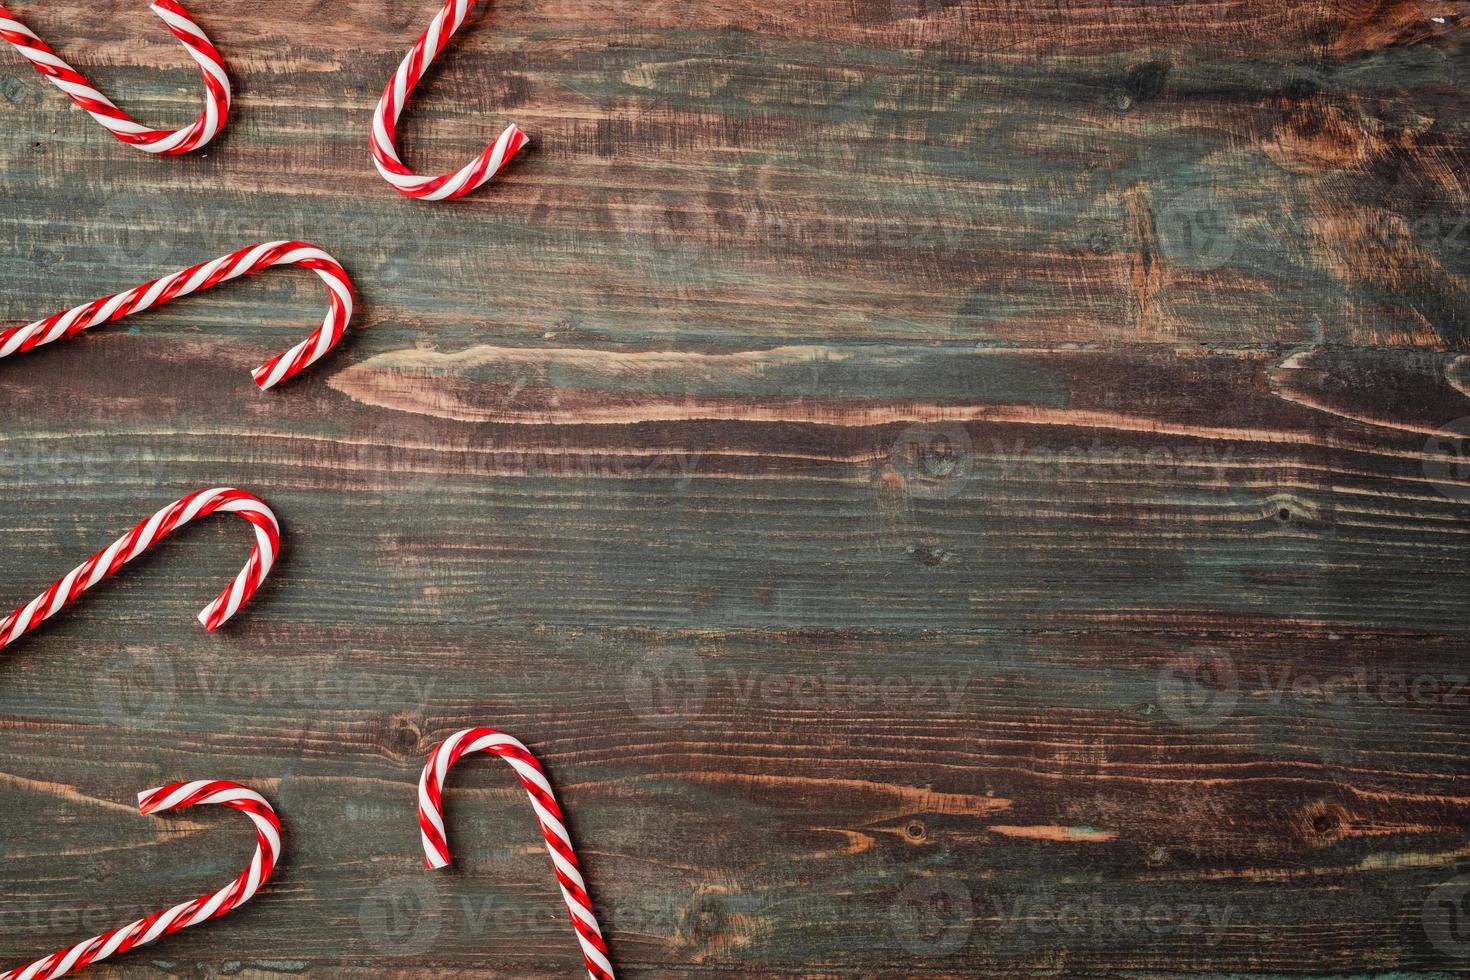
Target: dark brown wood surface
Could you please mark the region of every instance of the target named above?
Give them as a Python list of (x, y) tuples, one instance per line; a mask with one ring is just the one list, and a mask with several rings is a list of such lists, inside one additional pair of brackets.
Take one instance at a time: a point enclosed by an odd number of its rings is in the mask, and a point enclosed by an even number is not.
[[(230, 778), (260, 787), (285, 814), (288, 856), (266, 892), (242, 912), (91, 972), (97, 976), (572, 976), (580, 962), (523, 797), (498, 762), (467, 763), (450, 791), (455, 871), (422, 872), (414, 809), (419, 767), (436, 741), (471, 723), (511, 730), (538, 751), (562, 791), (620, 971), (627, 976), (1003, 976), (1441, 972), (1470, 966), (1470, 466), (1470, 109), (1464, 4), (1409, 0), (998, 3), (987, 0), (499, 2), (458, 39), (409, 109), (403, 156), (426, 173), (457, 167), (512, 119), (535, 141), (499, 181), (454, 205), (408, 202), (377, 179), (366, 148), (373, 103), (434, 4), (406, 0), (198, 1), (193, 10), (230, 62), (239, 100), (228, 132), (202, 155), (159, 161), (118, 144), (15, 56), (0, 59), (0, 318), (23, 322), (263, 239), (304, 237), (343, 259), (363, 297), (350, 337), (328, 361), (273, 393), (255, 391), (248, 370), (310, 329), (325, 299), (313, 276), (280, 270), (0, 364), (0, 582), (16, 605), (154, 509), (202, 486), (237, 485), (267, 496), (287, 523), (287, 557), (252, 607), (212, 637), (191, 618), (245, 556), (245, 528), (225, 518), (191, 529), (3, 655), (0, 708), (0, 964), (18, 963), (217, 885), (246, 861), (249, 830), (228, 813), (142, 818), (129, 805), (136, 791), (173, 779)], [(140, 118), (177, 126), (197, 112), (198, 77), (141, 3), (15, 0), (16, 13)]]

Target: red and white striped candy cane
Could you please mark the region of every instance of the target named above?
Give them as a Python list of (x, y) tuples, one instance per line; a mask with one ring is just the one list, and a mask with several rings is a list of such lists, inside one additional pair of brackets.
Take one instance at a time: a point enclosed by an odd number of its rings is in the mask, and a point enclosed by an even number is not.
[(167, 785), (138, 795), (141, 812), (146, 815), (208, 804), (224, 806), (244, 813), (255, 825), (257, 845), (248, 867), (233, 881), (214, 892), (115, 929), (0, 975), (0, 980), (51, 980), (187, 928), (222, 916), (249, 901), (273, 873), (283, 850), (282, 827), (274, 810), (261, 795), (239, 784), (222, 781), (200, 781)]
[(528, 143), (528, 136), (513, 123), (478, 157), (459, 171), (432, 178), (417, 175), (403, 164), (395, 148), (397, 124), (409, 98), (432, 62), (441, 54), (479, 0), (446, 0), (443, 7), (407, 55), (386, 87), (375, 111), (370, 148), (376, 165), (385, 180), (406, 196), (424, 200), (437, 201), (459, 198), (485, 184)]
[(57, 314), (31, 324), (0, 331), (0, 359), (76, 335), (92, 327), (123, 319), (184, 296), (280, 265), (294, 265), (314, 271), (329, 288), (330, 307), (322, 325), (303, 342), (266, 362), (252, 373), (255, 382), (263, 391), (289, 379), (325, 356), (339, 343), (354, 312), (354, 288), (345, 270), (331, 255), (312, 245), (297, 241), (282, 241), (249, 246), (222, 257)]
[(170, 155), (188, 153), (209, 144), (225, 125), (231, 105), (232, 89), (222, 57), (203, 31), (182, 6), (174, 0), (156, 0), (150, 8), (182, 43), (189, 54), (199, 65), (205, 88), (205, 106), (200, 116), (192, 125), (176, 131), (151, 129), (137, 122), (91, 84), (0, 3), (0, 37), (14, 45), (34, 66), (118, 139), (147, 153)]
[(614, 975), (605, 940), (595, 917), (562, 814), (544, 770), (526, 746), (512, 736), (491, 728), (473, 728), (456, 733), (434, 749), (422, 774), (419, 792), (419, 820), (428, 868), (439, 869), (451, 863), (444, 821), (443, 790), (446, 774), (465, 753), (486, 752), (503, 758), (516, 772), (531, 801), (552, 860), (553, 868), (581, 946), (590, 980), (613, 980)]
[(197, 617), (210, 633), (234, 616), (252, 597), (273, 566), (281, 550), (280, 524), (266, 502), (250, 493), (231, 487), (197, 491), (159, 511), (59, 580), (25, 606), (15, 610), (0, 623), (0, 650), (33, 630), (84, 593), (183, 525), (216, 512), (236, 513), (253, 525), (256, 539), (249, 560), (234, 580)]

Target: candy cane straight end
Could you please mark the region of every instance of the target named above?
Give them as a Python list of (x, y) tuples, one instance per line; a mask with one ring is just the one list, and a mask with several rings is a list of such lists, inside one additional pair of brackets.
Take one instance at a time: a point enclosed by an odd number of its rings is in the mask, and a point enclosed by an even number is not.
[[(432, 179), (417, 178), (407, 174), (393, 175), (390, 184), (402, 194), (413, 199), (434, 202), (461, 198), (478, 189), (495, 177), (531, 142), (529, 135), (516, 124), (512, 123), (499, 135), (494, 143), (478, 158), (459, 172)], [(392, 170), (385, 171), (380, 163), (380, 171), (388, 178)]]
[(278, 381), (271, 377), (271, 371), (272, 365), (268, 363), (255, 368), (252, 374), (252, 379), (259, 390), (263, 392), (268, 391), (275, 387)]
[(166, 798), (168, 792), (184, 784), (167, 784), (146, 790), (137, 794), (137, 800), (139, 811), (144, 815), (150, 815), (158, 812)]
[(504, 139), (507, 147), (502, 165), (507, 164), (524, 149), (530, 145), (531, 139), (529, 135), (516, 124), (512, 122), (497, 140)]

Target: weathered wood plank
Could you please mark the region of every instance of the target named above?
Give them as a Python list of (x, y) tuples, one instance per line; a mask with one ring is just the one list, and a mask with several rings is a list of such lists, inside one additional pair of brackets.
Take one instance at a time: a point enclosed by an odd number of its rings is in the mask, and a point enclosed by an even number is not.
[[(1466, 281), (1470, 271), (1466, 48), (1456, 3), (1380, 0), (1309, 4), (899, 2), (498, 4), (449, 53), (408, 114), (404, 157), (425, 170), (456, 166), (510, 118), (532, 131), (534, 147), (485, 192), (441, 209), (400, 200), (373, 175), (365, 131), (380, 88), (430, 11), (422, 1), (325, 0), (279, 16), (238, 0), (195, 11), (230, 60), (241, 92), (231, 131), (204, 155), (158, 162), (116, 143), (17, 60), (0, 70), (0, 316), (26, 320), (265, 238), (305, 237), (338, 254), (359, 281), (363, 313), (340, 353), (291, 385), (260, 396), (246, 372), (312, 326), (323, 298), (313, 278), (280, 271), (0, 365), (0, 585), (17, 604), (151, 509), (194, 487), (228, 482), (262, 491), (286, 519), (289, 552), (256, 603), (218, 636), (201, 635), (190, 616), (237, 567), (245, 543), (230, 522), (190, 530), (6, 654), (0, 693), (0, 961), (18, 962), (205, 887), (243, 862), (249, 842), (227, 814), (143, 819), (127, 805), (139, 788), (212, 775), (256, 784), (281, 806), (290, 831), (286, 863), (267, 896), (234, 917), (120, 962), (113, 975), (567, 976), (579, 963), (522, 800), (492, 763), (457, 773), (451, 808), (459, 870), (421, 872), (411, 793), (426, 751), (458, 726), (492, 722), (540, 752), (565, 797), (621, 972), (631, 975), (926, 976), (1436, 971), (1462, 968), (1470, 952), (1442, 917), (1469, 862), (1466, 506)], [(132, 4), (17, 3), (26, 19), (139, 116), (175, 125), (190, 117), (198, 85), (171, 40)]]

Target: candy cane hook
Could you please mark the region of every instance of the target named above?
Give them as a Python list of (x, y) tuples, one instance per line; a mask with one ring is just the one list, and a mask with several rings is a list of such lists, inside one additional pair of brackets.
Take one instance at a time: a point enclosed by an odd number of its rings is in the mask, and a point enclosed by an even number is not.
[(281, 548), (280, 527), (275, 515), (264, 501), (250, 493), (229, 487), (194, 492), (158, 512), (59, 580), (26, 605), (12, 612), (0, 625), (0, 651), (33, 630), (84, 593), (183, 525), (216, 512), (236, 513), (254, 526), (255, 542), (248, 562), (230, 585), (197, 616), (210, 633), (234, 616), (252, 597), (273, 566)]
[(0, 37), (9, 42), (44, 75), (118, 139), (147, 153), (167, 155), (177, 155), (200, 149), (214, 139), (226, 123), (232, 99), (232, 90), (222, 57), (203, 31), (182, 6), (174, 0), (156, 0), (150, 8), (165, 24), (199, 66), (205, 87), (205, 106), (200, 116), (192, 125), (176, 131), (151, 129), (138, 123), (91, 84), (0, 3)]
[(257, 845), (248, 867), (232, 882), (214, 892), (157, 913), (62, 950), (26, 966), (15, 968), (0, 976), (0, 980), (51, 980), (187, 928), (222, 916), (249, 901), (273, 873), (283, 850), (282, 827), (274, 810), (261, 795), (239, 784), (222, 781), (198, 781), (168, 785), (138, 795), (140, 811), (146, 815), (204, 805), (219, 805), (242, 812), (255, 824)]
[(280, 265), (293, 265), (314, 271), (328, 287), (330, 306), (323, 324), (304, 341), (254, 370), (253, 379), (263, 391), (291, 378), (326, 355), (339, 343), (354, 312), (354, 288), (345, 270), (331, 255), (307, 243), (291, 241), (254, 245), (109, 297), (104, 297), (28, 325), (0, 331), (0, 359), (76, 335), (92, 327), (123, 319), (184, 296)]
[(378, 170), (385, 180), (406, 196), (433, 201), (459, 198), (485, 184), (528, 143), (528, 136), (514, 124), (509, 125), (481, 155), (457, 172), (433, 178), (419, 176), (403, 164), (395, 148), (397, 124), (409, 98), (432, 62), (438, 57), (461, 27), (479, 0), (446, 0), (443, 7), (404, 59), (385, 89), (375, 111), (371, 142), (372, 155)]
[(486, 752), (501, 757), (514, 769), (529, 797), (552, 860), (553, 868), (579, 940), (590, 980), (614, 980), (613, 968), (562, 815), (551, 786), (540, 764), (525, 745), (511, 736), (491, 728), (473, 728), (456, 733), (434, 749), (422, 774), (419, 792), (419, 819), (427, 866), (431, 869), (443, 868), (451, 862), (443, 816), (443, 790), (446, 774), (467, 753)]

